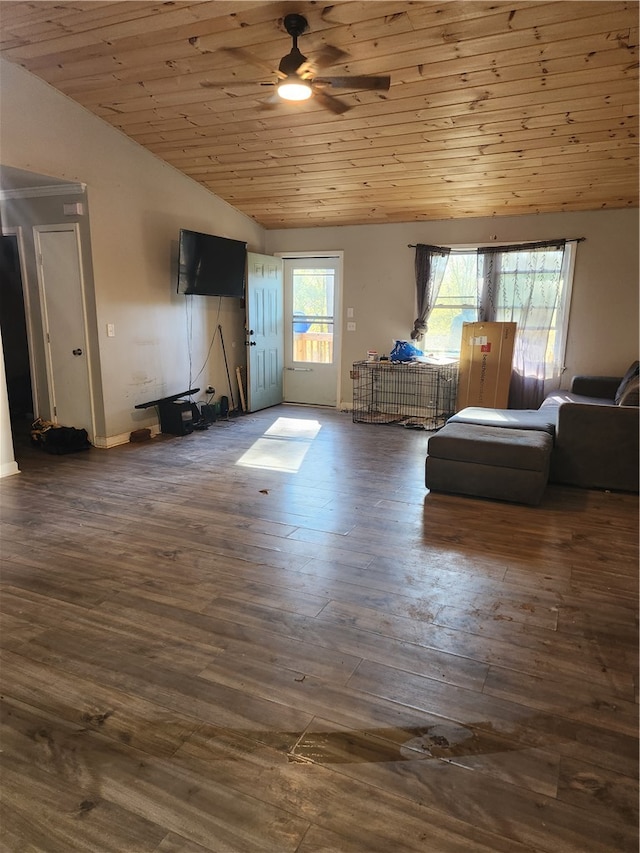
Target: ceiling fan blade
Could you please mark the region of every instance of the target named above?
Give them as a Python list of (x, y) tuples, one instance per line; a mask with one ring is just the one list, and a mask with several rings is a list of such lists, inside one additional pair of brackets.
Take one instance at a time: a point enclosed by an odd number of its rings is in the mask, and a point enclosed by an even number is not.
[(273, 94), (266, 98), (261, 99), (259, 102), (259, 109), (264, 111), (265, 110), (273, 110), (278, 106), (284, 103), (282, 99), (278, 95), (276, 91)]
[(342, 114), (351, 109), (351, 106), (333, 96), (319, 90), (314, 90), (313, 97), (322, 107), (338, 115)]
[(329, 67), (336, 64), (340, 61), (349, 56), (349, 54), (341, 49), (331, 45), (325, 45), (313, 56), (312, 63), (316, 68), (322, 68)]
[(235, 47), (223, 47), (222, 50), (230, 54), (267, 72), (267, 73), (276, 75), (282, 79), (286, 77), (279, 69), (275, 69), (266, 62), (243, 48)]
[(390, 87), (390, 76), (357, 76), (342, 76), (316, 77), (313, 81), (313, 85), (327, 86), (332, 88), (388, 91)]
[(337, 64), (341, 60), (349, 55), (344, 51), (331, 45), (327, 45), (317, 54), (310, 59), (306, 59), (298, 68), (296, 73), (304, 79), (308, 79), (314, 76), (314, 71)]
[(199, 85), (206, 89), (214, 89), (230, 87), (272, 87), (276, 85), (274, 82), (254, 81), (223, 80), (225, 81), (217, 81), (213, 82), (209, 81), (200, 81)]

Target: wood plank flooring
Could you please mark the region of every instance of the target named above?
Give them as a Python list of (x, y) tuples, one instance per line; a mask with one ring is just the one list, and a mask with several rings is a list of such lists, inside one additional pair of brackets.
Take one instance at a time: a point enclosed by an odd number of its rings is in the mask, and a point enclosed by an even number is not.
[(2, 801), (0, 849), (12, 853), (254, 853), (405, 853), (630, 853), (638, 850), (638, 497), (551, 486), (536, 508), (425, 492), (423, 477), (427, 432), (352, 423), (348, 414), (286, 405), (214, 424), (207, 431), (57, 458), (25, 445), (18, 453), (21, 473), (1, 482), (2, 628), (0, 632)]

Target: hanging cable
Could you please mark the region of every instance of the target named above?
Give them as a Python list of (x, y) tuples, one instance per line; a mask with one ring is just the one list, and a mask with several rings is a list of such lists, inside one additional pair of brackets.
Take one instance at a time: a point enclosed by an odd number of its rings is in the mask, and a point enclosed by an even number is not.
[[(200, 370), (193, 380), (194, 384), (204, 371), (208, 363), (219, 327), (219, 318), (221, 310), (222, 297), (219, 298), (218, 308), (216, 318), (216, 325), (210, 342), (204, 362)], [(192, 384), (190, 380), (190, 388)]]
[(192, 333), (193, 335), (192, 324), (193, 321), (192, 316), (192, 306), (191, 301), (185, 294), (185, 318), (186, 328), (187, 344), (189, 373), (189, 378), (188, 387), (192, 388)]

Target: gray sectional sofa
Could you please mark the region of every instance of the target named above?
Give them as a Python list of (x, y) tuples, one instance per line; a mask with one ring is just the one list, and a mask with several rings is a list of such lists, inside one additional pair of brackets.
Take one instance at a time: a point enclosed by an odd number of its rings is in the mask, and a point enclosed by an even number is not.
[[(448, 420), (441, 436), (428, 451), (433, 456), (430, 476), (427, 456), (427, 486), (433, 490), (453, 491), (495, 497), (476, 483), (469, 491), (465, 490), (462, 477), (455, 488), (446, 488), (447, 476), (458, 464), (455, 442), (453, 451), (443, 443), (449, 425), (458, 424), (468, 425), (463, 437), (466, 454), (475, 434), (480, 442), (487, 442), (487, 428), (502, 429), (504, 447), (514, 442), (512, 430), (531, 430), (552, 436), (548, 477), (550, 482), (590, 488), (639, 492), (639, 451), (638, 362), (634, 362), (624, 377), (588, 376), (574, 376), (569, 391), (557, 391), (548, 395), (538, 410), (501, 410), (471, 407), (463, 409)], [(499, 497), (533, 503), (539, 499), (539, 489), (530, 493), (530, 500), (517, 495), (510, 497), (510, 486), (504, 486)], [(466, 465), (474, 461), (474, 466), (463, 469), (474, 478), (482, 473), (475, 461), (486, 464), (482, 451), (477, 460), (465, 459)], [(496, 470), (492, 467), (486, 480), (495, 479)], [(442, 457), (441, 444), (444, 449), (445, 463), (435, 458)], [(499, 470), (499, 477), (504, 484), (504, 471)], [(523, 459), (523, 468), (531, 465)], [(501, 452), (499, 447), (493, 454)]]

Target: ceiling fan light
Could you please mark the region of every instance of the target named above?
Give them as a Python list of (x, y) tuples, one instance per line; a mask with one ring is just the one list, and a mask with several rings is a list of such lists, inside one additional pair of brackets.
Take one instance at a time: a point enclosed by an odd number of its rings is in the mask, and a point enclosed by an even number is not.
[(311, 84), (295, 75), (291, 75), (277, 85), (277, 92), (280, 97), (286, 100), (293, 101), (300, 101), (308, 99), (312, 93)]

